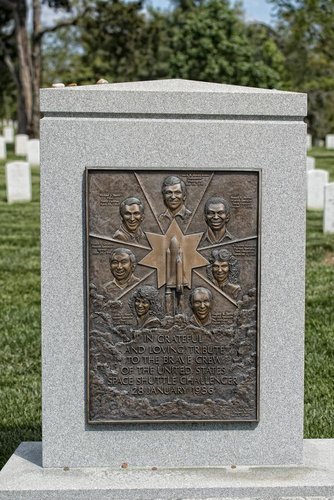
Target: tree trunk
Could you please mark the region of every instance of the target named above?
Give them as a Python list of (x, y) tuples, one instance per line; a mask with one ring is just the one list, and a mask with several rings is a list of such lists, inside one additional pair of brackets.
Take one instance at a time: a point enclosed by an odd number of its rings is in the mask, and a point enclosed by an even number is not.
[(26, 24), (27, 16), (27, 10), (24, 0), (17, 0), (17, 8), (14, 13), (15, 21), (15, 30), (16, 40), (18, 59), (19, 73), (18, 77), (21, 96), (21, 100), (23, 107), (22, 112), (25, 116), (25, 120), (21, 117), (23, 129), (25, 123), (26, 128), (25, 132), (31, 137), (33, 133), (32, 126), (32, 106), (33, 102), (32, 87), (31, 48)]
[(26, 114), (24, 97), (22, 92), (20, 83), (18, 83), (17, 88), (17, 116), (18, 130), (18, 134), (26, 134), (28, 129), (27, 114)]
[(32, 135), (37, 138), (39, 137), (40, 111), (39, 95), (41, 82), (41, 39), (40, 35), (41, 29), (41, 13), (40, 0), (33, 0), (33, 23), (32, 46), (32, 69), (33, 67), (32, 82)]
[[(32, 137), (39, 137), (39, 122), (40, 118), (39, 103), (39, 97), (41, 81), (41, 44), (42, 36), (47, 32), (52, 32), (62, 27), (77, 24), (79, 17), (84, 15), (88, 11), (88, 7), (83, 10), (80, 15), (71, 20), (66, 20), (55, 25), (54, 27), (43, 30), (41, 28), (41, 0), (30, 0), (33, 11), (33, 24), (31, 38), (31, 43), (27, 26), (28, 0), (0, 0), (0, 7), (6, 9), (10, 14), (14, 22), (15, 28), (15, 43), (17, 55), (17, 66), (11, 59), (10, 53), (7, 53), (5, 61), (15, 81), (17, 88), (18, 96), (17, 98), (18, 108), (17, 112), (19, 133), (25, 133)], [(0, 38), (0, 44), (6, 54), (6, 46)], [(55, 7), (59, 4), (56, 0)]]
[(4, 60), (7, 67), (15, 83), (17, 90), (17, 110), (18, 132), (19, 134), (26, 133), (27, 127), (27, 118), (25, 110), (25, 103), (22, 91), (21, 90), (21, 83), (18, 69), (15, 65), (7, 48), (5, 43), (0, 39), (0, 45), (5, 55)]

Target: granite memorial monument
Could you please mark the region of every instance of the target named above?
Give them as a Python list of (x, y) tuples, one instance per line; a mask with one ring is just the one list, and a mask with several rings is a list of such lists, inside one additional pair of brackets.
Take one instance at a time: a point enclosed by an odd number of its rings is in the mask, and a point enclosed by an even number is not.
[(43, 443), (22, 443), (2, 472), (0, 486), (4, 499), (67, 499), (257, 497), (334, 495), (333, 440), (303, 440), (304, 284), (306, 153), (306, 95), (295, 93), (180, 80), (168, 80), (42, 89), (41, 94), (42, 179), (41, 184), (43, 400)]

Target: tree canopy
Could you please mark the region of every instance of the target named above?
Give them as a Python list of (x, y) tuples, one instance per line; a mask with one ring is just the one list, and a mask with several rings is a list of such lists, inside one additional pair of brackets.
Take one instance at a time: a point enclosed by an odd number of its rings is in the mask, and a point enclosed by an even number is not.
[(274, 6), (277, 20), (276, 31), (280, 46), (284, 55), (283, 89), (307, 92), (309, 96), (309, 128), (312, 135), (321, 138), (327, 133), (334, 132), (334, 62), (333, 58), (334, 48), (334, 3), (327, 0), (269, 0)]
[(143, 10), (144, 5), (143, 0), (127, 2), (116, 0), (107, 1), (103, 0), (97, 0), (94, 9), (81, 22), (81, 45), (83, 53), (81, 60), (84, 75), (94, 81), (102, 77), (112, 82), (139, 80), (150, 78), (158, 78), (162, 75), (160, 69), (164, 64), (164, 45), (166, 41), (166, 25), (164, 16), (153, 10), (149, 13)]
[(271, 88), (279, 84), (283, 58), (275, 42), (266, 32), (265, 28), (258, 26), (249, 26), (244, 22), (242, 10), (239, 5), (231, 6), (228, 0), (204, 0), (187, 9), (177, 8), (173, 14), (173, 23), (171, 41), (170, 76), (242, 85), (266, 87)]
[[(101, 78), (113, 82), (168, 78), (183, 78), (241, 85), (302, 91), (309, 94), (309, 129), (318, 138), (334, 130), (334, 64), (332, 58), (334, 46), (334, 4), (325, 0), (268, 0), (273, 6), (276, 23), (272, 26), (246, 21), (241, 1), (223, 0), (172, 0), (171, 9), (160, 11), (150, 6), (148, 0), (0, 0), (0, 44), (0, 108), (0, 113), (7, 114), (12, 111), (16, 95), (20, 129), (34, 135), (38, 135), (38, 85), (51, 85), (54, 81), (73, 82), (80, 84), (94, 83)], [(60, 21), (53, 27), (42, 27), (39, 14), (45, 4), (58, 11), (73, 12), (64, 22)], [(28, 1), (32, 4), (33, 24), (28, 24)], [(41, 72), (42, 50), (44, 64)]]
[[(68, 11), (81, 0), (75, 0), (71, 2), (67, 0), (0, 0), (1, 13), (0, 20), (0, 55), (5, 63), (6, 73), (10, 76), (16, 87), (18, 129), (19, 133), (27, 133), (35, 138), (39, 133), (39, 90), (41, 83), (41, 64), (42, 60), (41, 47), (42, 38), (47, 32), (55, 30), (58, 26), (47, 28), (42, 28), (41, 21), (41, 7), (44, 3), (55, 9), (64, 9)], [(71, 20), (67, 20), (65, 24), (74, 24), (76, 17)], [(31, 9), (32, 21), (29, 21), (29, 13)]]
[(92, 78), (103, 77), (110, 81), (138, 80), (160, 78), (183, 78), (268, 87), (278, 85), (283, 65), (283, 58), (275, 41), (267, 32), (264, 27), (246, 25), (240, 6), (231, 6), (229, 0), (174, 0), (174, 9), (166, 12), (160, 12), (153, 9), (144, 9), (145, 3), (141, 0), (129, 2), (118, 0), (97, 0), (93, 12), (82, 21), (82, 63)]

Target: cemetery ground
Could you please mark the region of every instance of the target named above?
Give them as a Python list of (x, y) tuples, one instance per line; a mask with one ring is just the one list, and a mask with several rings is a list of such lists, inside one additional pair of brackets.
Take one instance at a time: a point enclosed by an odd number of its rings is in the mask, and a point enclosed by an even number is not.
[[(41, 440), (41, 378), (40, 355), (40, 293), (39, 168), (32, 168), (33, 202), (8, 205), (6, 201), (4, 165), (6, 161), (0, 161), (0, 326), (0, 468), (4, 465), (21, 441)], [(305, 421), (304, 434), (305, 438), (334, 438), (334, 390), (333, 386), (334, 374), (334, 308), (333, 304), (334, 274), (334, 235), (324, 235), (322, 231), (322, 211), (309, 211), (307, 217), (306, 304), (305, 404)], [(330, 182), (334, 182), (334, 152), (314, 147), (308, 154), (316, 156), (316, 167), (330, 171)], [(8, 161), (15, 160), (12, 148), (9, 148)], [(284, 327), (284, 318), (282, 318), (282, 330)]]

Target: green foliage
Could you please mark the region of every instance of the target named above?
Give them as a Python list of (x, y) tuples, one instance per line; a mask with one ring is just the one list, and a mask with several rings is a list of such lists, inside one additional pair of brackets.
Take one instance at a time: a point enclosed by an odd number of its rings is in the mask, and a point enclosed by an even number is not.
[(82, 23), (82, 45), (84, 53), (82, 60), (83, 65), (89, 69), (93, 79), (103, 78), (112, 81), (132, 80), (140, 69), (141, 63), (140, 50), (145, 32), (145, 19), (141, 14), (142, 0), (126, 4), (117, 0), (108, 1), (98, 0), (93, 11), (86, 16)]
[(322, 88), (319, 82), (319, 89), (312, 90), (308, 91), (308, 119), (310, 131), (314, 137), (323, 138), (330, 133), (334, 133), (334, 90), (328, 90), (323, 86)]
[[(175, 8), (169, 11), (161, 12), (151, 8), (146, 9), (144, 0), (131, 1), (119, 0), (97, 0), (89, 13), (82, 19), (76, 32), (76, 41), (74, 45), (65, 33), (58, 35), (59, 43), (54, 43), (51, 48), (48, 42), (45, 52), (45, 77), (49, 82), (56, 77), (64, 82), (91, 83), (102, 77), (112, 82), (165, 78), (183, 78), (275, 88), (280, 83), (280, 74), (283, 70), (283, 59), (272, 32), (262, 25), (248, 25), (244, 22), (242, 11), (238, 5), (231, 6), (229, 0), (178, 0), (174, 2)], [(68, 58), (70, 62), (66, 61), (66, 48)]]
[(171, 45), (172, 52), (170, 60), (170, 68), (168, 76), (173, 77), (228, 83), (233, 84), (266, 87), (273, 87), (277, 85), (280, 79), (279, 73), (282, 68), (282, 58), (274, 40), (269, 35), (264, 27), (257, 26), (247, 26), (243, 20), (242, 12), (239, 6), (231, 6), (229, 0), (207, 0), (198, 3), (190, 9), (178, 8), (172, 14)]
[[(74, 82), (81, 84), (94, 83), (101, 78), (114, 82), (168, 78), (183, 78), (261, 87), (307, 92), (309, 97), (309, 112), (308, 116), (309, 132), (316, 138), (323, 138), (328, 133), (334, 132), (334, 3), (327, 0), (266, 0), (272, 4), (276, 14), (277, 23), (274, 29), (264, 25), (245, 22), (241, 1), (223, 0), (172, 0), (172, 8), (161, 12), (149, 6), (149, 0), (42, 0), (42, 4), (46, 4), (57, 10), (76, 12), (80, 10), (79, 6), (89, 5), (89, 9), (74, 27), (69, 26), (47, 36), (43, 42), (44, 56), (43, 74), (44, 84), (49, 85), (55, 81)], [(0, 116), (12, 116), (16, 101), (16, 91), (9, 72), (4, 63), (4, 46), (0, 44)], [(0, 38), (16, 65), (16, 50), (11, 27), (11, 14), (3, 9), (0, 13)]]
[(165, 72), (165, 52), (169, 50), (164, 15), (153, 10), (144, 13), (142, 0), (127, 2), (116, 0), (107, 1), (103, 0), (98, 0), (90, 14), (85, 17), (80, 24), (82, 49), (82, 68), (87, 68), (85, 77), (91, 81), (95, 81), (100, 78), (104, 78), (111, 82), (127, 81), (160, 78)]
[(252, 23), (247, 26), (247, 37), (252, 48), (252, 59), (258, 70), (259, 77), (264, 83), (258, 86), (269, 88), (275, 86), (279, 86), (281, 81), (281, 77), (284, 71), (284, 57), (278, 45), (275, 32), (271, 29), (261, 24), (256, 24)]
[(276, 30), (280, 39), (280, 43), (285, 56), (284, 88), (288, 90), (298, 90), (309, 93), (309, 130), (315, 138), (323, 138), (327, 133), (334, 132), (334, 62), (333, 58), (334, 48), (334, 3), (327, 0), (268, 0), (275, 6), (278, 23)]
[(7, 69), (1, 60), (1, 55), (0, 58), (0, 117), (7, 119), (11, 118), (15, 118), (16, 104), (16, 95), (15, 86)]
[(55, 82), (72, 83), (70, 82), (85, 83), (85, 72), (82, 66), (81, 55), (80, 38), (79, 29), (74, 26), (67, 28), (62, 28), (56, 33), (51, 33), (45, 36), (43, 42), (43, 58), (42, 77), (43, 85), (49, 87)]

